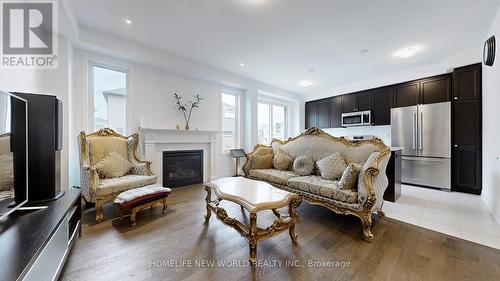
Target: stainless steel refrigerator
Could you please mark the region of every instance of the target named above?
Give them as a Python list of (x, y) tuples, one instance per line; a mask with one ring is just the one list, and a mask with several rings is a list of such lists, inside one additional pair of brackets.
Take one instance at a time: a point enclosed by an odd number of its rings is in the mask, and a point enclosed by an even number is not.
[(409, 184), (433, 187), (437, 188), (450, 189), (451, 185), (451, 102), (445, 102), (439, 103), (396, 108), (391, 109), (391, 143), (393, 147), (402, 147), (402, 182)]

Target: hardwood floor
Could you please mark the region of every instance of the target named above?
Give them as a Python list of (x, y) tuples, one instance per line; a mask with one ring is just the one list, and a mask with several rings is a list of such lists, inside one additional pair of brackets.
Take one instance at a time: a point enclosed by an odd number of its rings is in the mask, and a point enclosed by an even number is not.
[[(221, 224), (213, 214), (208, 226), (204, 226), (205, 202), (205, 192), (200, 184), (174, 190), (168, 200), (169, 206), (165, 215), (161, 214), (162, 207), (137, 213), (137, 227), (131, 227), (129, 219), (116, 219), (116, 208), (111, 205), (106, 206), (104, 215), (105, 221), (96, 225), (94, 221), (94, 209), (88, 209), (83, 215), (83, 234), (73, 250), (62, 275), (62, 280), (500, 280), (500, 251), (487, 247), (388, 218), (375, 219), (372, 231), (376, 237), (371, 244), (363, 241), (359, 218), (336, 215), (325, 208), (304, 203), (297, 209), (299, 214), (296, 229), (298, 235), (298, 245), (293, 245), (287, 232), (258, 243), (257, 258), (263, 264), (255, 269), (246, 266), (249, 253), (248, 242), (233, 229)], [(222, 203), (230, 215), (248, 224), (249, 216), (241, 211), (239, 206), (227, 202)], [(258, 217), (259, 228), (268, 226), (275, 217), (270, 211)], [(214, 262), (213, 266), (200, 266), (201, 261)], [(339, 264), (319, 264), (328, 261)]]

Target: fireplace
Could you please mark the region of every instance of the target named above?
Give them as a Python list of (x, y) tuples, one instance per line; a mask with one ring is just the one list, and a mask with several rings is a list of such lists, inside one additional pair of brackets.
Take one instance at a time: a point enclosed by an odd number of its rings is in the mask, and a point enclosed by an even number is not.
[(203, 182), (203, 150), (179, 150), (175, 151), (163, 151), (163, 186), (172, 188), (175, 187), (184, 186)]

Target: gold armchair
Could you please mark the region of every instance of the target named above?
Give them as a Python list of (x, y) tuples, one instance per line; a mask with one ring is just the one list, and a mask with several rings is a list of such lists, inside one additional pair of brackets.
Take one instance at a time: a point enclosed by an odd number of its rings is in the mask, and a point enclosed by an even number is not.
[[(87, 201), (96, 204), (96, 222), (101, 222), (103, 218), (103, 204), (109, 202), (113, 202), (117, 195), (123, 191), (156, 183), (157, 177), (151, 172), (151, 162), (141, 160), (138, 155), (138, 151), (139, 135), (136, 133), (130, 136), (123, 136), (108, 128), (103, 128), (94, 133), (88, 134), (81, 132), (78, 138), (80, 162), (80, 170), (81, 188), (83, 196), (82, 201), (83, 207)], [(104, 158), (110, 151), (116, 151), (127, 159), (132, 165), (131, 170), (125, 176), (114, 178), (100, 178), (98, 173), (94, 167), (94, 165)]]

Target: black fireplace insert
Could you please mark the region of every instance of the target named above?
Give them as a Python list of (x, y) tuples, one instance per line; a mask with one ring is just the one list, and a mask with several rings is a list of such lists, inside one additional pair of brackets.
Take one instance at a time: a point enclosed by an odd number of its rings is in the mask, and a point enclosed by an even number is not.
[(175, 151), (163, 151), (163, 186), (171, 188), (195, 184), (203, 182), (203, 150), (179, 150)]

